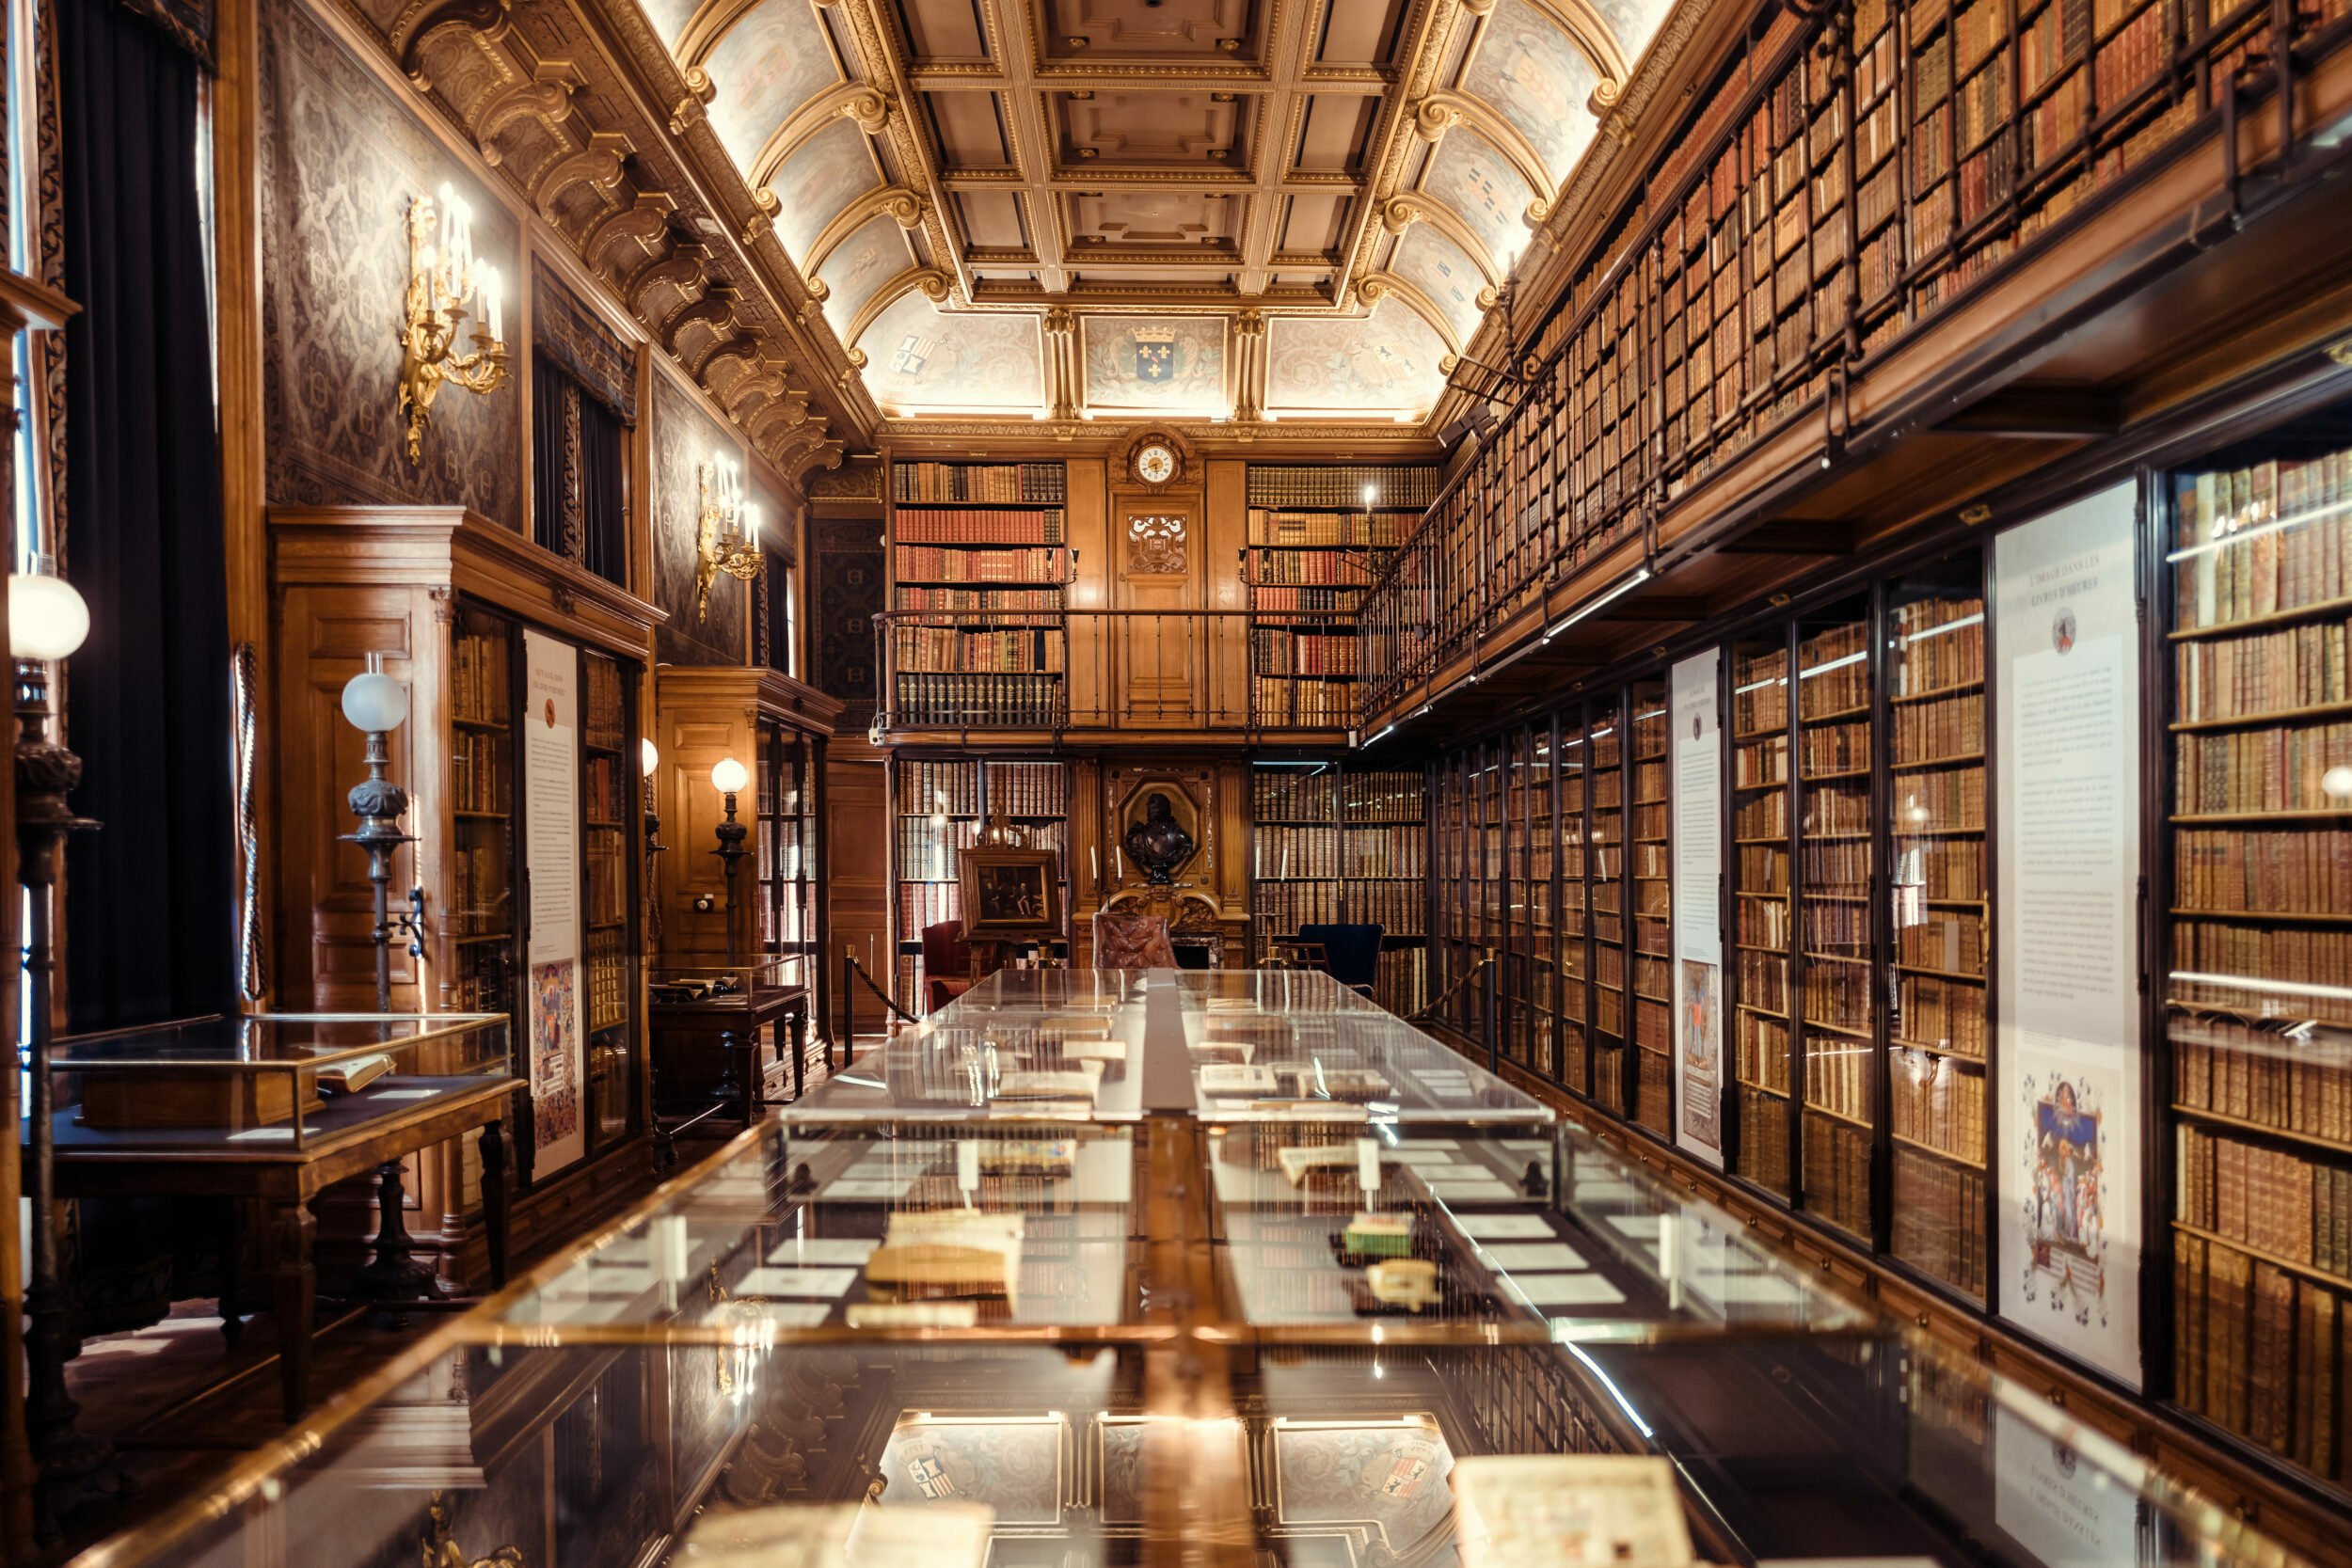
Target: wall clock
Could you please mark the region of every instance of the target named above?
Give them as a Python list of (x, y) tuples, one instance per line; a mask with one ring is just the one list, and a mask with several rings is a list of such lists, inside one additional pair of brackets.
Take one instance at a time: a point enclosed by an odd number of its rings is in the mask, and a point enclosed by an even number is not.
[(1138, 433), (1127, 449), (1126, 463), (1127, 478), (1135, 484), (1152, 490), (1165, 490), (1185, 479), (1190, 466), (1190, 451), (1181, 437), (1164, 429), (1149, 429)]

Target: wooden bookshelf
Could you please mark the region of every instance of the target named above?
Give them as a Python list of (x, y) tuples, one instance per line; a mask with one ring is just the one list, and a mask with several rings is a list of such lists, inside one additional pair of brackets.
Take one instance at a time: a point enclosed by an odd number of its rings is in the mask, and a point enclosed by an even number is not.
[(1792, 1039), (1788, 1006), (1793, 926), (1791, 898), (1790, 657), (1785, 627), (1777, 635), (1737, 641), (1731, 649), (1730, 793), (1733, 837), (1728, 870), (1732, 894), (1730, 986), (1734, 1003), (1732, 1075), (1736, 1137), (1733, 1172), (1786, 1201), (1793, 1196)]
[(1589, 700), (1585, 706), (1590, 806), (1586, 888), (1590, 911), (1592, 960), (1592, 1099), (1605, 1109), (1623, 1116), (1628, 1110), (1628, 1043), (1631, 1036), (1631, 1003), (1629, 988), (1632, 956), (1628, 870), (1626, 707), (1621, 696), (1613, 694)]
[(1068, 939), (1071, 904), (1068, 856), (1069, 766), (1060, 761), (993, 756), (898, 754), (890, 761), (894, 814), (892, 931), (895, 956), (894, 989), (900, 1006), (919, 1016), (925, 1011), (921, 938), (926, 927), (962, 919), (958, 883), (960, 851), (976, 846), (990, 816), (1000, 816), (1025, 847), (1051, 849), (1056, 855), (1062, 893), (1064, 940)]
[(1988, 885), (1987, 818), (1984, 563), (1974, 549), (1914, 569), (1890, 583), (1886, 596), (1889, 907), (1894, 980), (1886, 1066), (1890, 1132), (1895, 1141), (1890, 1248), (1897, 1258), (1975, 1299), (1984, 1300), (1988, 1284), (1988, 927), (1982, 897)]
[(1796, 627), (1796, 727), (1789, 751), (1797, 776), (1797, 937), (1801, 1065), (1800, 1194), (1805, 1209), (1866, 1242), (1873, 1234), (1871, 1193), (1876, 1098), (1872, 849), (1873, 797), (1867, 774), (1874, 753), (1869, 703), (1873, 667), (1868, 602), (1855, 598), (1802, 619)]
[(1311, 467), (1251, 465), (1246, 473), (1247, 541), (1239, 567), (1248, 600), (1251, 722), (1261, 728), (1353, 729), (1358, 725), (1364, 646), (1356, 617), (1363, 594), (1435, 498), (1438, 470), (1428, 467)]
[(1632, 950), (1629, 956), (1633, 1045), (1630, 1114), (1634, 1122), (1663, 1140), (1673, 1138), (1673, 960), (1670, 727), (1667, 685), (1663, 678), (1638, 679), (1631, 685), (1629, 862)]
[(889, 543), (893, 610), (903, 612), (891, 627), (889, 651), (891, 721), (902, 727), (1059, 727), (1068, 718), (1066, 586), (1073, 575), (1066, 526), (1066, 472), (1061, 462), (987, 463), (902, 462), (893, 464)]
[(1251, 769), (1251, 956), (1263, 959), (1274, 941), (1295, 935), (1306, 924), (1376, 923), (1384, 929), (1374, 1000), (1399, 1015), (1414, 1012), (1425, 1002), (1425, 911), (1427, 907), (1425, 777), (1420, 769), (1378, 769), (1345, 764), (1259, 764)]
[[(2169, 1037), (2174, 1400), (2219, 1428), (2324, 1481), (2352, 1481), (2340, 1422), (2306, 1407), (2330, 1396), (2352, 1342), (2352, 1002), (2328, 993), (2352, 977), (2350, 787), (2328, 770), (2352, 762), (2352, 673), (2345, 668), (2346, 557), (2352, 531), (2352, 463), (2338, 410), (2308, 417), (2163, 478), (2159, 537), (2169, 542), (2166, 716), (2172, 737), (2167, 1030)], [(2242, 978), (2243, 985), (2182, 978), (2192, 974)]]

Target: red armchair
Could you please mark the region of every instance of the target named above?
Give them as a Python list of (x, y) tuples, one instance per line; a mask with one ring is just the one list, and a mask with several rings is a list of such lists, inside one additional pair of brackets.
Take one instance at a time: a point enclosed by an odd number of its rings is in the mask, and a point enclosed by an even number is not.
[(925, 1010), (927, 1014), (940, 1009), (973, 986), (973, 946), (961, 940), (962, 925), (957, 920), (929, 926), (920, 933), (925, 980)]

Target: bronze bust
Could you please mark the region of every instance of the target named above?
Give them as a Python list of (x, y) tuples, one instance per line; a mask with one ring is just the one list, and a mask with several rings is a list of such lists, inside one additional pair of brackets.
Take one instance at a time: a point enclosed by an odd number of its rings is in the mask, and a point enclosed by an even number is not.
[(1168, 799), (1164, 793), (1154, 792), (1146, 802), (1145, 819), (1134, 825), (1122, 840), (1127, 855), (1147, 873), (1150, 885), (1163, 886), (1171, 884), (1174, 871), (1191, 859), (1196, 847), (1194, 839), (1174, 817)]

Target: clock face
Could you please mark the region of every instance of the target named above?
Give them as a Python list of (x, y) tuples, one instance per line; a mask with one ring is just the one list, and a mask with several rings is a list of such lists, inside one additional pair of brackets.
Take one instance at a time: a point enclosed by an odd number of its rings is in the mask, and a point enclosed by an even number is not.
[(1174, 474), (1176, 467), (1175, 455), (1168, 447), (1155, 443), (1144, 447), (1137, 452), (1135, 465), (1136, 473), (1146, 483), (1158, 484), (1167, 483)]

